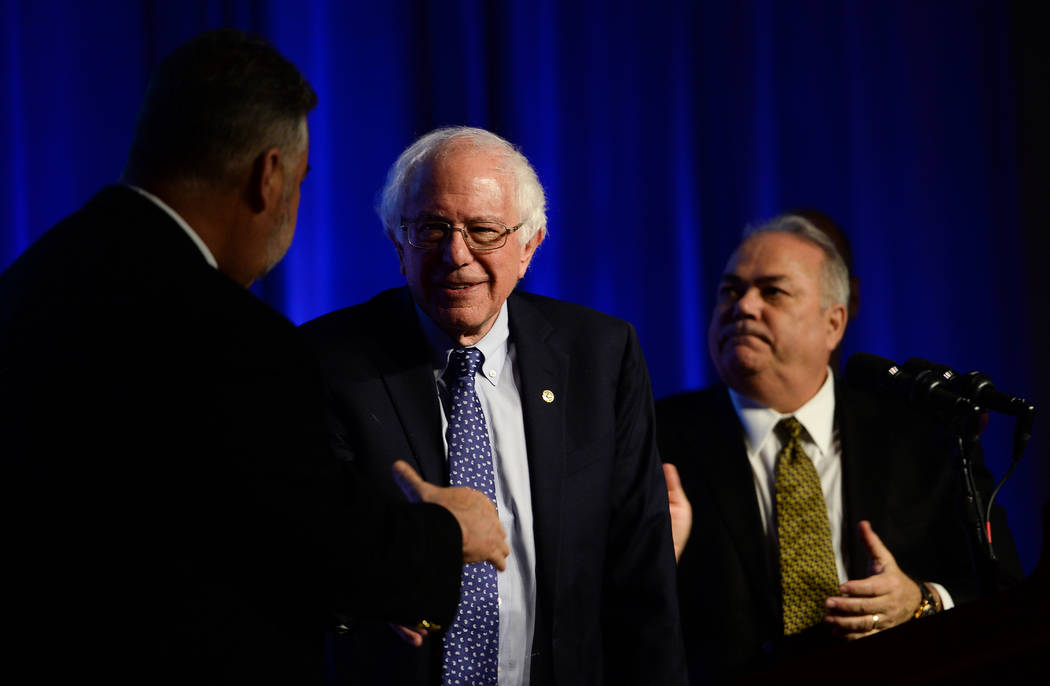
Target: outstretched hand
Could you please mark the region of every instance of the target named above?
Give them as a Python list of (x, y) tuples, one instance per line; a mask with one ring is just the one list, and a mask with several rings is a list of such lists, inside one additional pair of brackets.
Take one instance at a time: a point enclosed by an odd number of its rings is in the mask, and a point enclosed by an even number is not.
[(408, 463), (398, 460), (393, 466), (394, 475), (402, 490), (411, 501), (434, 503), (443, 506), (453, 514), (460, 526), (462, 534), (464, 563), (488, 561), (501, 571), (506, 569), (506, 559), (510, 552), (505, 533), (499, 521), (496, 509), (488, 497), (478, 491), (465, 487), (439, 487), (424, 481)]
[(848, 581), (840, 586), (841, 596), (832, 596), (825, 601), (826, 613), (824, 621), (832, 625), (835, 632), (849, 640), (860, 638), (903, 623), (911, 619), (921, 600), (921, 593), (915, 581), (901, 571), (893, 556), (876, 534), (868, 521), (860, 521), (858, 530), (870, 556), (870, 574), (867, 578)]

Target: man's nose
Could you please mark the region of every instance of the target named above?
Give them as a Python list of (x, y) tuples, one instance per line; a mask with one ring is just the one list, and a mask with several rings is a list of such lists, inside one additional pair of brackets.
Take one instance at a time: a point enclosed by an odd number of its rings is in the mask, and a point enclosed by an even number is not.
[(748, 287), (735, 302), (732, 308), (733, 318), (757, 318), (763, 302), (757, 288)]
[(443, 246), (443, 258), (447, 263), (459, 266), (469, 263), (473, 260), (473, 253), (467, 245), (463, 230), (452, 229)]

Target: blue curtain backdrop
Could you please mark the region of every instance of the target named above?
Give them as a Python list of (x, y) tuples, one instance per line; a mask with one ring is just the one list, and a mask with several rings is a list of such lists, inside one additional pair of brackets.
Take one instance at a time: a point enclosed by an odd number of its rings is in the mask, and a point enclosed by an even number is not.
[[(413, 138), (438, 125), (469, 124), (490, 128), (518, 144), (534, 163), (550, 195), (550, 232), (521, 287), (589, 305), (632, 321), (640, 332), (657, 396), (713, 382), (704, 336), (715, 282), (742, 227), (794, 206), (818, 206), (840, 222), (852, 239), (861, 286), (860, 316), (847, 333), (846, 353), (863, 350), (899, 360), (919, 356), (991, 375), (999, 388), (1046, 405), (1050, 398), (1043, 266), (1047, 79), (1045, 40), (1023, 6), (995, 2), (785, 1), (698, 2), (590, 0), (317, 2), (1, 0), (0, 268), (5, 267), (40, 234), (119, 176), (150, 69), (176, 45), (203, 29), (232, 25), (266, 35), (308, 75), (322, 99), (311, 119), (311, 173), (304, 187), (297, 236), (288, 258), (256, 291), (297, 323), (402, 283), (394, 253), (371, 210), (388, 165)], [(1039, 510), (1050, 494), (1046, 412), (1015, 478), (1002, 492), (1028, 571), (1039, 555)], [(1006, 471), (1012, 422), (997, 415), (984, 436), (989, 463), (997, 477)]]

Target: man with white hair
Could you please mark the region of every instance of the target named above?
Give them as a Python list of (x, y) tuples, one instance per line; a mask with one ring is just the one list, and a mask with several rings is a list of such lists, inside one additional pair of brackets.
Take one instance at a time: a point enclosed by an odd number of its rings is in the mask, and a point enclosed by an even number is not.
[(395, 247), (408, 285), (306, 324), (329, 389), (332, 441), (347, 461), (383, 488), (393, 459), (407, 459), (429, 482), (471, 485), (492, 497), (511, 545), (507, 571), (497, 576), (490, 565), (467, 566), (457, 619), (439, 636), (429, 627), (395, 628), (417, 650), (398, 640), (387, 626), (362, 627), (336, 640), (336, 659), (349, 683), (684, 683), (684, 665), (678, 623), (673, 554), (664, 484), (656, 451), (650, 381), (632, 325), (586, 308), (514, 290), (546, 234), (545, 195), (526, 158), (504, 139), (481, 129), (460, 127), (434, 130), (408, 147), (391, 168), (378, 212)]
[[(803, 217), (785, 214), (751, 231), (732, 255), (721, 278), (709, 332), (709, 351), (724, 385), (662, 399), (656, 408), (662, 458), (676, 465), (693, 510), (693, 530), (686, 546), (683, 527), (676, 526), (681, 604), (692, 683), (705, 683), (708, 677), (733, 678), (785, 656), (807, 652), (838, 638), (857, 639), (942, 610), (977, 595), (955, 467), (930, 426), (921, 418), (836, 383), (829, 361), (845, 330), (850, 288), (846, 266), (830, 239)], [(1020, 566), (1004, 520), (993, 514), (993, 527), (1006, 578), (1020, 579)], [(975, 472), (980, 486), (990, 491), (991, 477), (979, 463)], [(672, 501), (682, 501), (681, 490), (672, 489)]]

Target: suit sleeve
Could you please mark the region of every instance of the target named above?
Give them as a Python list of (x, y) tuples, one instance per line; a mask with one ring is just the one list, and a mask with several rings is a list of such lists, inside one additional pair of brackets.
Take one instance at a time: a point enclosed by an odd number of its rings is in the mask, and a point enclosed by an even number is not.
[(326, 397), (324, 414), (330, 452), (334, 456), (336, 473), (331, 480), (341, 486), (337, 498), (343, 505), (333, 520), (330, 535), (340, 549), (333, 552), (333, 558), (341, 562), (342, 568), (336, 570), (336, 617), (338, 624), (352, 629), (362, 619), (377, 619), (413, 626), (423, 621), (442, 626), (450, 625), (458, 606), (462, 557), (461, 529), (452, 513), (438, 505), (425, 503), (407, 504), (389, 499), (368, 484), (353, 464), (354, 455), (345, 425), (331, 410), (332, 402)]
[(685, 683), (685, 662), (679, 623), (675, 565), (665, 484), (656, 444), (653, 402), (649, 376), (634, 329), (630, 326), (620, 365), (615, 404), (616, 472), (612, 481), (613, 505), (607, 554), (602, 620), (605, 633), (605, 674), (622, 683), (672, 684)]

